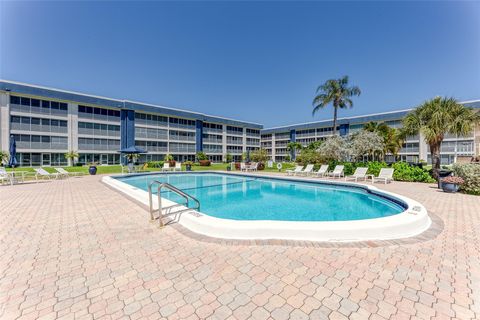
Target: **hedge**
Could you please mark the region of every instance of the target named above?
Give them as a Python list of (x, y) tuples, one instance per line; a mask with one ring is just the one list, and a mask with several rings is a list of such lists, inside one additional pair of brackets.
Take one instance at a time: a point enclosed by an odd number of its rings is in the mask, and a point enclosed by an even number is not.
[(460, 177), (464, 180), (464, 184), (460, 185), (460, 190), (464, 192), (469, 194), (480, 195), (480, 164), (454, 164), (453, 167), (454, 174)]

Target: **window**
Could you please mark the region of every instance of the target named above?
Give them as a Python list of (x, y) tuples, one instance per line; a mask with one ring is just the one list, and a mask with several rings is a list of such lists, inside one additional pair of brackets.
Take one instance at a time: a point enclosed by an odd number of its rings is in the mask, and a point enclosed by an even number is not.
[(11, 95), (10, 98), (10, 103), (13, 104), (20, 104), (20, 97)]
[(17, 116), (11, 116), (11, 123), (20, 123), (21, 121), (21, 117)]
[(41, 119), (37, 118), (33, 118), (29, 119), (27, 118), (22, 118), (22, 123), (24, 120), (30, 122), (31, 119), (31, 124), (34, 125), (40, 125), (41, 121)]
[(40, 100), (36, 99), (31, 99), (31, 106), (34, 107), (39, 107), (40, 105)]
[(42, 100), (42, 108), (50, 108), (50, 101)]
[(62, 127), (66, 127), (68, 126), (68, 122), (65, 120), (60, 120), (59, 122), (59, 126)]
[[(50, 126), (50, 120), (48, 119), (41, 119), (41, 122), (42, 126)], [(52, 122), (54, 121), (56, 120), (52, 120)]]
[(21, 105), (28, 106), (30, 106), (30, 98), (28, 98), (22, 97), (21, 100)]
[(50, 136), (41, 136), (41, 139), (42, 143), (50, 143)]
[(69, 110), (68, 109), (68, 104), (66, 103), (59, 103), (60, 110), (65, 111)]
[(59, 108), (59, 103), (57, 102), (51, 101), (50, 105), (51, 107), (51, 109), (58, 110)]
[(53, 120), (52, 118), (51, 122), (51, 126), (59, 126), (59, 121), (57, 120)]

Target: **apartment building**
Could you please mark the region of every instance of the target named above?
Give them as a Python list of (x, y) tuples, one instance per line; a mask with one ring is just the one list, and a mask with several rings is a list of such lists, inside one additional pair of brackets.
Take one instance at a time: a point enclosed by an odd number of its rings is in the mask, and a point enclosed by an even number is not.
[[(312, 142), (325, 139), (333, 134), (333, 120), (321, 121), (283, 126), (264, 129), (261, 132), (261, 147), (265, 149), (274, 161), (281, 161), (294, 156), (287, 149), (288, 142), (298, 142), (305, 146)], [(466, 136), (462, 136), (446, 135), (441, 147), (441, 160), (442, 164), (450, 164), (459, 161), (470, 161), (472, 156), (476, 156), (480, 154), (480, 125), (476, 129)], [(363, 129), (365, 124), (372, 121), (377, 122), (383, 122), (392, 127), (399, 128), (402, 126), (402, 118), (412, 110), (410, 109), (337, 119), (337, 133), (344, 137)], [(399, 154), (399, 158), (403, 161), (414, 162), (418, 162), (424, 160), (431, 163), (430, 150), (420, 133), (412, 136), (407, 137)], [(480, 100), (463, 102), (463, 104), (480, 110)], [(395, 156), (387, 154), (386, 161), (393, 162)]]
[(213, 162), (222, 162), (228, 152), (237, 160), (240, 160), (242, 153), (260, 148), (260, 132), (262, 125), (255, 123), (213, 116), (200, 113), (131, 101), (115, 99), (9, 81), (0, 80), (0, 150), (8, 151), (11, 134), (15, 137), (17, 144), (17, 159), (22, 166), (66, 165), (65, 152), (74, 151), (79, 153), (79, 163), (98, 162), (104, 164), (118, 164), (121, 160), (118, 150), (132, 143), (148, 152), (141, 156), (143, 161), (162, 160), (166, 154), (171, 154), (178, 161), (194, 160), (196, 152), (204, 151)]

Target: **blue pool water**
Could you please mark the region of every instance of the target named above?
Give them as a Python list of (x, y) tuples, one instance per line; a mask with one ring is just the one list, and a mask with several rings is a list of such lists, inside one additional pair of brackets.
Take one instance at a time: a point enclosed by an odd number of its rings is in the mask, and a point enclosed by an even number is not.
[[(149, 183), (154, 180), (169, 183), (197, 198), (201, 204), (200, 212), (219, 218), (242, 220), (273, 220), (296, 221), (338, 221), (368, 219), (390, 216), (401, 212), (405, 210), (400, 204), (369, 192), (364, 189), (345, 186), (274, 179), (211, 173), (184, 173), (182, 174), (165, 174), (118, 177), (117, 179), (130, 185), (147, 191)], [(184, 202), (177, 194), (164, 190), (161, 197), (177, 202)]]

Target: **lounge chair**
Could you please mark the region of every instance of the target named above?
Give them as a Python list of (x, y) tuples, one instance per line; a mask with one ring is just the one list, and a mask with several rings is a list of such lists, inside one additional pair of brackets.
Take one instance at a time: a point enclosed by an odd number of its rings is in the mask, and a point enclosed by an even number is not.
[(305, 169), (297, 173), (299, 175), (303, 175), (307, 176), (313, 172), (314, 165), (312, 164), (308, 164), (305, 168)]
[(170, 163), (166, 162), (163, 164), (162, 170), (161, 171), (163, 172), (167, 171), (171, 171), (172, 169), (169, 164)]
[(345, 181), (349, 180), (353, 180), (356, 182), (360, 179), (366, 180), (367, 178), (367, 174), (368, 168), (364, 167), (357, 167), (353, 175), (347, 176), (345, 177)]
[(176, 162), (175, 167), (174, 166), (173, 171), (182, 171), (181, 164), (180, 162)]
[(35, 173), (35, 178), (37, 181), (38, 183), (39, 177), (46, 179), (44, 178), (48, 178), (49, 180), (53, 178), (53, 179), (57, 179), (61, 176), (60, 175), (57, 171), (57, 173), (50, 173), (45, 170), (46, 169), (40, 168), (36, 168), (34, 169)]
[(258, 169), (258, 164), (257, 162), (253, 162), (252, 164), (246, 167), (246, 171), (257, 171)]
[(344, 176), (344, 166), (342, 165), (337, 165), (332, 172), (328, 173), (328, 177), (329, 176), (333, 178), (340, 178)]
[(304, 166), (296, 166), (294, 170), (286, 170), (287, 175), (296, 175), (297, 173), (302, 171), (303, 167)]
[(8, 183), (12, 184), (12, 178), (9, 173), (8, 173), (4, 167), (0, 167), (0, 181), (2, 185), (5, 183), (9, 184)]
[(382, 168), (379, 173), (378, 177), (373, 176), (372, 179), (372, 183), (374, 183), (378, 181), (383, 182), (386, 184), (392, 181), (393, 181), (393, 177), (394, 169), (392, 168)]
[(86, 173), (80, 172), (69, 172), (64, 169), (65, 168), (58, 167), (54, 167), (54, 169), (60, 174), (58, 175), (66, 177), (75, 176), (83, 175)]
[(240, 170), (243, 171), (247, 171), (247, 165), (243, 162), (241, 162), (240, 165)]
[(323, 177), (327, 174), (329, 165), (321, 165), (320, 169), (316, 172), (313, 172), (313, 175), (317, 177)]

